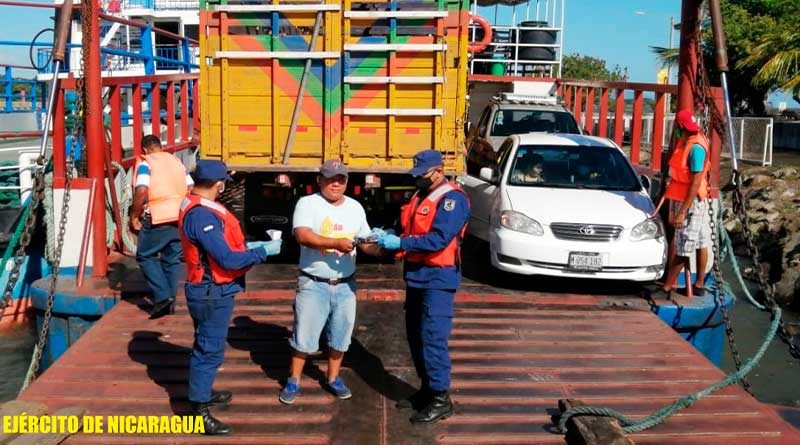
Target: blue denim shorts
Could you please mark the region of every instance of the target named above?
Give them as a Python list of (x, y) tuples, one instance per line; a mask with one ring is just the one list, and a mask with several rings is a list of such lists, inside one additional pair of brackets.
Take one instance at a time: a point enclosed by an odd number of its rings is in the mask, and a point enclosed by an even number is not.
[(325, 329), (328, 345), (332, 349), (343, 352), (349, 347), (355, 322), (356, 310), (356, 287), (354, 279), (348, 282), (335, 285), (315, 281), (307, 277), (299, 276), (294, 308), (294, 318), (293, 333), (290, 342), (291, 347), (300, 353), (313, 353), (319, 350), (320, 339), (323, 329)]

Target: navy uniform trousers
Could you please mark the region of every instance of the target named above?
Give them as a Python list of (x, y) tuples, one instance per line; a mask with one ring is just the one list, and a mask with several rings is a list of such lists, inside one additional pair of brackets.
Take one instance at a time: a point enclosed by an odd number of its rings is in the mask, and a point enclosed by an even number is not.
[(416, 371), (422, 382), (422, 387), (437, 392), (450, 391), (450, 382), (451, 363), (448, 347), (448, 342), (452, 327), (455, 294), (456, 290), (426, 289), (407, 287), (405, 306), (407, 339)]
[(234, 306), (234, 295), (242, 289), (230, 284), (222, 285), (211, 283), (192, 284), (187, 283), (185, 288), (188, 308), (194, 325), (195, 337), (189, 368), (189, 388), (188, 397), (191, 402), (204, 403), (210, 400), (212, 386), (218, 369), (223, 361), (228, 331)]

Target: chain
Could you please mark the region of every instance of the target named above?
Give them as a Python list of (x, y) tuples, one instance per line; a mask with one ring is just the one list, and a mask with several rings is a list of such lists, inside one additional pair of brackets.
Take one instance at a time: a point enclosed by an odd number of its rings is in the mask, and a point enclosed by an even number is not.
[[(716, 282), (716, 287), (714, 291), (715, 302), (721, 308), (728, 344), (737, 372), (742, 368), (743, 363), (735, 337), (732, 321), (724, 297), (725, 284), (720, 264), (719, 251), (719, 242), (714, 207), (711, 198), (711, 179), (709, 171), (707, 178), (707, 202), (712, 242), (713, 256), (712, 272)], [(701, 48), (698, 44), (698, 52), (697, 56), (698, 64), (696, 76), (695, 97), (700, 99), (694, 102), (703, 112), (703, 129), (707, 135), (712, 131), (716, 131), (721, 141), (725, 140), (726, 133), (723, 120), (712, 96), (708, 94), (711, 89), (704, 63), (704, 57)], [(743, 377), (740, 382), (743, 388), (749, 393), (753, 395), (750, 383)], [(697, 41), (700, 41), (702, 31), (698, 30)]]
[(30, 209), (24, 222), (24, 229), (21, 235), (18, 248), (15, 254), (12, 265), (2, 297), (2, 304), (0, 304), (0, 319), (4, 314), (6, 309), (10, 306), (13, 295), (13, 291), (20, 277), (20, 269), (25, 257), (27, 248), (29, 245), (35, 230), (39, 207), (44, 195), (44, 158), (40, 157), (37, 161), (36, 169), (34, 175), (31, 195), (29, 205)]
[[(23, 391), (35, 377), (40, 365), (50, 326), (60, 270), (60, 266), (69, 213), (69, 207), (74, 169), (74, 155), (77, 142), (84, 129), (84, 116), (85, 84), (83, 78), (84, 72), (84, 58), (82, 54), (78, 76), (76, 80), (76, 93), (77, 97), (71, 134), (73, 146), (66, 159), (66, 166), (64, 192), (56, 243), (55, 253), (51, 273), (50, 285), (42, 324), (29, 369), (22, 387)], [(91, 16), (89, 8), (93, 7), (91, 2), (83, 2), (81, 14), (83, 39), (82, 48), (88, 48), (90, 43), (88, 41), (91, 31), (91, 22), (85, 18)]]
[[(731, 181), (734, 186), (732, 197), (734, 213), (742, 224), (742, 233), (748, 248), (748, 252), (756, 270), (759, 286), (765, 298), (765, 305), (773, 319), (778, 315), (776, 311), (778, 305), (774, 298), (774, 286), (769, 283), (760, 262), (760, 253), (754, 241), (753, 235), (750, 229), (749, 217), (747, 213), (746, 201), (742, 191), (741, 173), (733, 169)], [(699, 92), (706, 116), (711, 116), (705, 121), (711, 123), (713, 130), (717, 132), (721, 141), (725, 141), (726, 131), (724, 124), (724, 120), (714, 102), (706, 93), (710, 88), (704, 64), (704, 60), (701, 50), (698, 56), (698, 70)], [(784, 320), (780, 320), (778, 336), (789, 348), (791, 356), (800, 360), (800, 347), (792, 341), (792, 335), (787, 331)], [(734, 359), (739, 370), (741, 361), (734, 352)], [(717, 233), (712, 225), (712, 237), (716, 240)], [(732, 329), (729, 336), (729, 342), (732, 342)], [(733, 352), (736, 344), (730, 343)], [(726, 321), (726, 332), (730, 329)], [(716, 222), (712, 216), (712, 224)], [(710, 209), (711, 214), (713, 217), (713, 209)]]
[[(729, 312), (725, 300), (724, 295), (725, 283), (720, 264), (719, 243), (717, 228), (717, 223), (713, 203), (710, 198), (710, 176), (707, 181), (708, 195), (707, 203), (710, 222), (713, 253), (713, 273), (716, 283), (716, 287), (714, 291), (714, 295), (716, 303), (721, 309), (723, 315), (724, 325), (729, 347), (734, 361), (737, 372), (739, 372), (743, 365), (736, 341)], [(751, 386), (748, 380), (743, 376), (740, 381), (743, 388), (749, 393), (754, 396)]]
[[(750, 221), (747, 212), (746, 203), (741, 188), (741, 180), (739, 171), (734, 171), (733, 176), (734, 188), (732, 198), (733, 210), (740, 221), (742, 225), (742, 232), (758, 279), (759, 285), (765, 300), (764, 304), (771, 314), (773, 320), (777, 315), (776, 311), (778, 305), (774, 298), (774, 286), (769, 283), (760, 261), (760, 254), (758, 248), (755, 243), (753, 235), (750, 229)], [(788, 345), (791, 355), (796, 359), (800, 359), (800, 349), (792, 340), (792, 336), (787, 330), (784, 321), (779, 321), (778, 335), (781, 340)]]

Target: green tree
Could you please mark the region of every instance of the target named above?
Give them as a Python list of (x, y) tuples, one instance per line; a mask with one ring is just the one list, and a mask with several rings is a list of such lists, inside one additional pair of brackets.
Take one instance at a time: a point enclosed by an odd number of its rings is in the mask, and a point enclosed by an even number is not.
[(622, 81), (627, 80), (627, 69), (617, 65), (610, 69), (607, 66), (607, 62), (602, 59), (575, 53), (564, 57), (562, 63), (562, 77), (569, 79), (592, 80), (615, 81)]
[(738, 67), (753, 68), (758, 70), (753, 80), (754, 85), (771, 89), (779, 88), (791, 92), (795, 101), (800, 102), (800, 31), (781, 30), (769, 34), (762, 38), (754, 48), (751, 54), (737, 64)]
[[(735, 114), (764, 114), (764, 101), (768, 92), (796, 84), (789, 83), (791, 79), (791, 64), (794, 59), (794, 72), (797, 73), (798, 55), (797, 41), (788, 37), (792, 32), (797, 33), (797, 19), (800, 15), (800, 0), (721, 0), (724, 28), (727, 40), (729, 63), (729, 88)], [(712, 85), (719, 86), (720, 77), (713, 60), (713, 39), (710, 23), (706, 18), (705, 22), (701, 47), (704, 62)], [(676, 65), (678, 61), (678, 50), (653, 47), (654, 52), (664, 65)], [(775, 60), (773, 64), (765, 69), (766, 63), (771, 60)], [(782, 42), (782, 46), (777, 46), (775, 42)]]

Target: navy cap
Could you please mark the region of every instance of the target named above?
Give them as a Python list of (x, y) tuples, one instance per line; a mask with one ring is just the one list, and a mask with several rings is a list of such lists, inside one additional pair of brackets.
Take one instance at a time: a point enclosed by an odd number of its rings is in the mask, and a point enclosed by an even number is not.
[(439, 167), (443, 166), (443, 159), (440, 152), (432, 149), (428, 149), (418, 152), (413, 159), (413, 167), (409, 172), (412, 176), (417, 177), (422, 175), (434, 167)]
[(193, 176), (195, 180), (222, 181), (231, 179), (228, 173), (227, 165), (224, 162), (215, 160), (198, 160)]
[(349, 173), (345, 164), (339, 160), (335, 159), (329, 159), (323, 163), (320, 169), (320, 174), (324, 177), (328, 179), (341, 175), (347, 178)]

